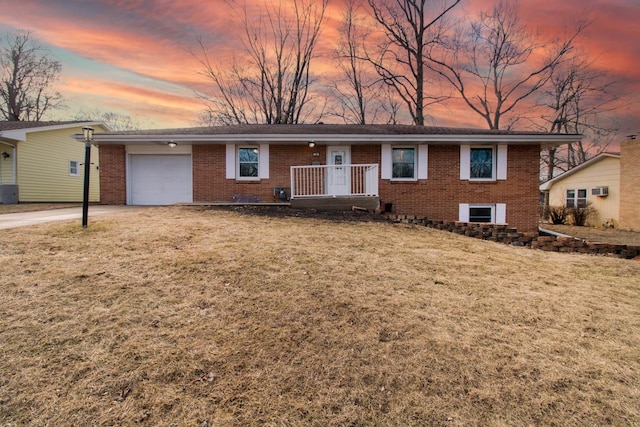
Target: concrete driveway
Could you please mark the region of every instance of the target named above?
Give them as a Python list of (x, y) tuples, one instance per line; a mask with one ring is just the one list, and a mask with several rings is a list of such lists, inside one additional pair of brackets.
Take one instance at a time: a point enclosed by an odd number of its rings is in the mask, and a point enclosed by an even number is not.
[[(5, 229), (21, 227), (49, 222), (76, 219), (81, 223), (82, 215), (82, 207), (74, 207), (72, 208), (65, 208), (41, 211), (6, 214), (0, 215), (0, 229)], [(142, 208), (138, 206), (117, 206), (101, 205), (99, 206), (89, 206), (88, 213), (89, 218), (99, 215), (129, 212)], [(88, 227), (92, 223), (88, 220)]]

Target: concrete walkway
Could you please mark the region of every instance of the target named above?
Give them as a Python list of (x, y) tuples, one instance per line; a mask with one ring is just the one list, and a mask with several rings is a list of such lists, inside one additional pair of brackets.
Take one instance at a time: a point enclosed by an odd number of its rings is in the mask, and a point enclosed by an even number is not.
[[(71, 208), (64, 208), (41, 211), (4, 214), (0, 215), (0, 229), (5, 229), (21, 227), (49, 222), (78, 219), (78, 224), (81, 225), (82, 213), (82, 207), (75, 207)], [(118, 206), (100, 205), (98, 206), (89, 206), (88, 213), (89, 218), (99, 215), (128, 212), (142, 208), (139, 206)], [(88, 224), (89, 228), (91, 224), (89, 220)]]

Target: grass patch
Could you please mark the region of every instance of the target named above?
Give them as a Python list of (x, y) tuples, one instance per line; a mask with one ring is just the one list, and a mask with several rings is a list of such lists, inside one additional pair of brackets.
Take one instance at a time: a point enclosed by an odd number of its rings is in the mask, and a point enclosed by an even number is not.
[(252, 215), (222, 210), (199, 210), (171, 207), (95, 218), (87, 230), (69, 222), (0, 231), (1, 294), (0, 313), (0, 423), (4, 425), (303, 425), (319, 426), (368, 425), (636, 425), (640, 423), (640, 263), (612, 258), (554, 254), (480, 241), (425, 228), (386, 223)]

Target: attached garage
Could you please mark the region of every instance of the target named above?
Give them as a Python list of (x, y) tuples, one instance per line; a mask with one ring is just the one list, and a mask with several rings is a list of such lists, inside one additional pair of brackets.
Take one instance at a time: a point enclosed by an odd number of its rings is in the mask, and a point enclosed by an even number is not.
[(150, 153), (128, 152), (128, 187), (127, 204), (134, 205), (168, 205), (178, 203), (191, 203), (193, 199), (192, 182), (192, 160), (191, 153)]

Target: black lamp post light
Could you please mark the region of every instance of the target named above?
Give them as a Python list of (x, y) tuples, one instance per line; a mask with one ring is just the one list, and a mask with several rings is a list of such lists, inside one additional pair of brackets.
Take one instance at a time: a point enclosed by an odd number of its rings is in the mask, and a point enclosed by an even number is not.
[(85, 141), (85, 152), (84, 175), (84, 187), (83, 200), (82, 223), (82, 228), (87, 228), (88, 216), (89, 190), (90, 177), (91, 145), (93, 139), (93, 135), (94, 129), (88, 126), (82, 128)]

